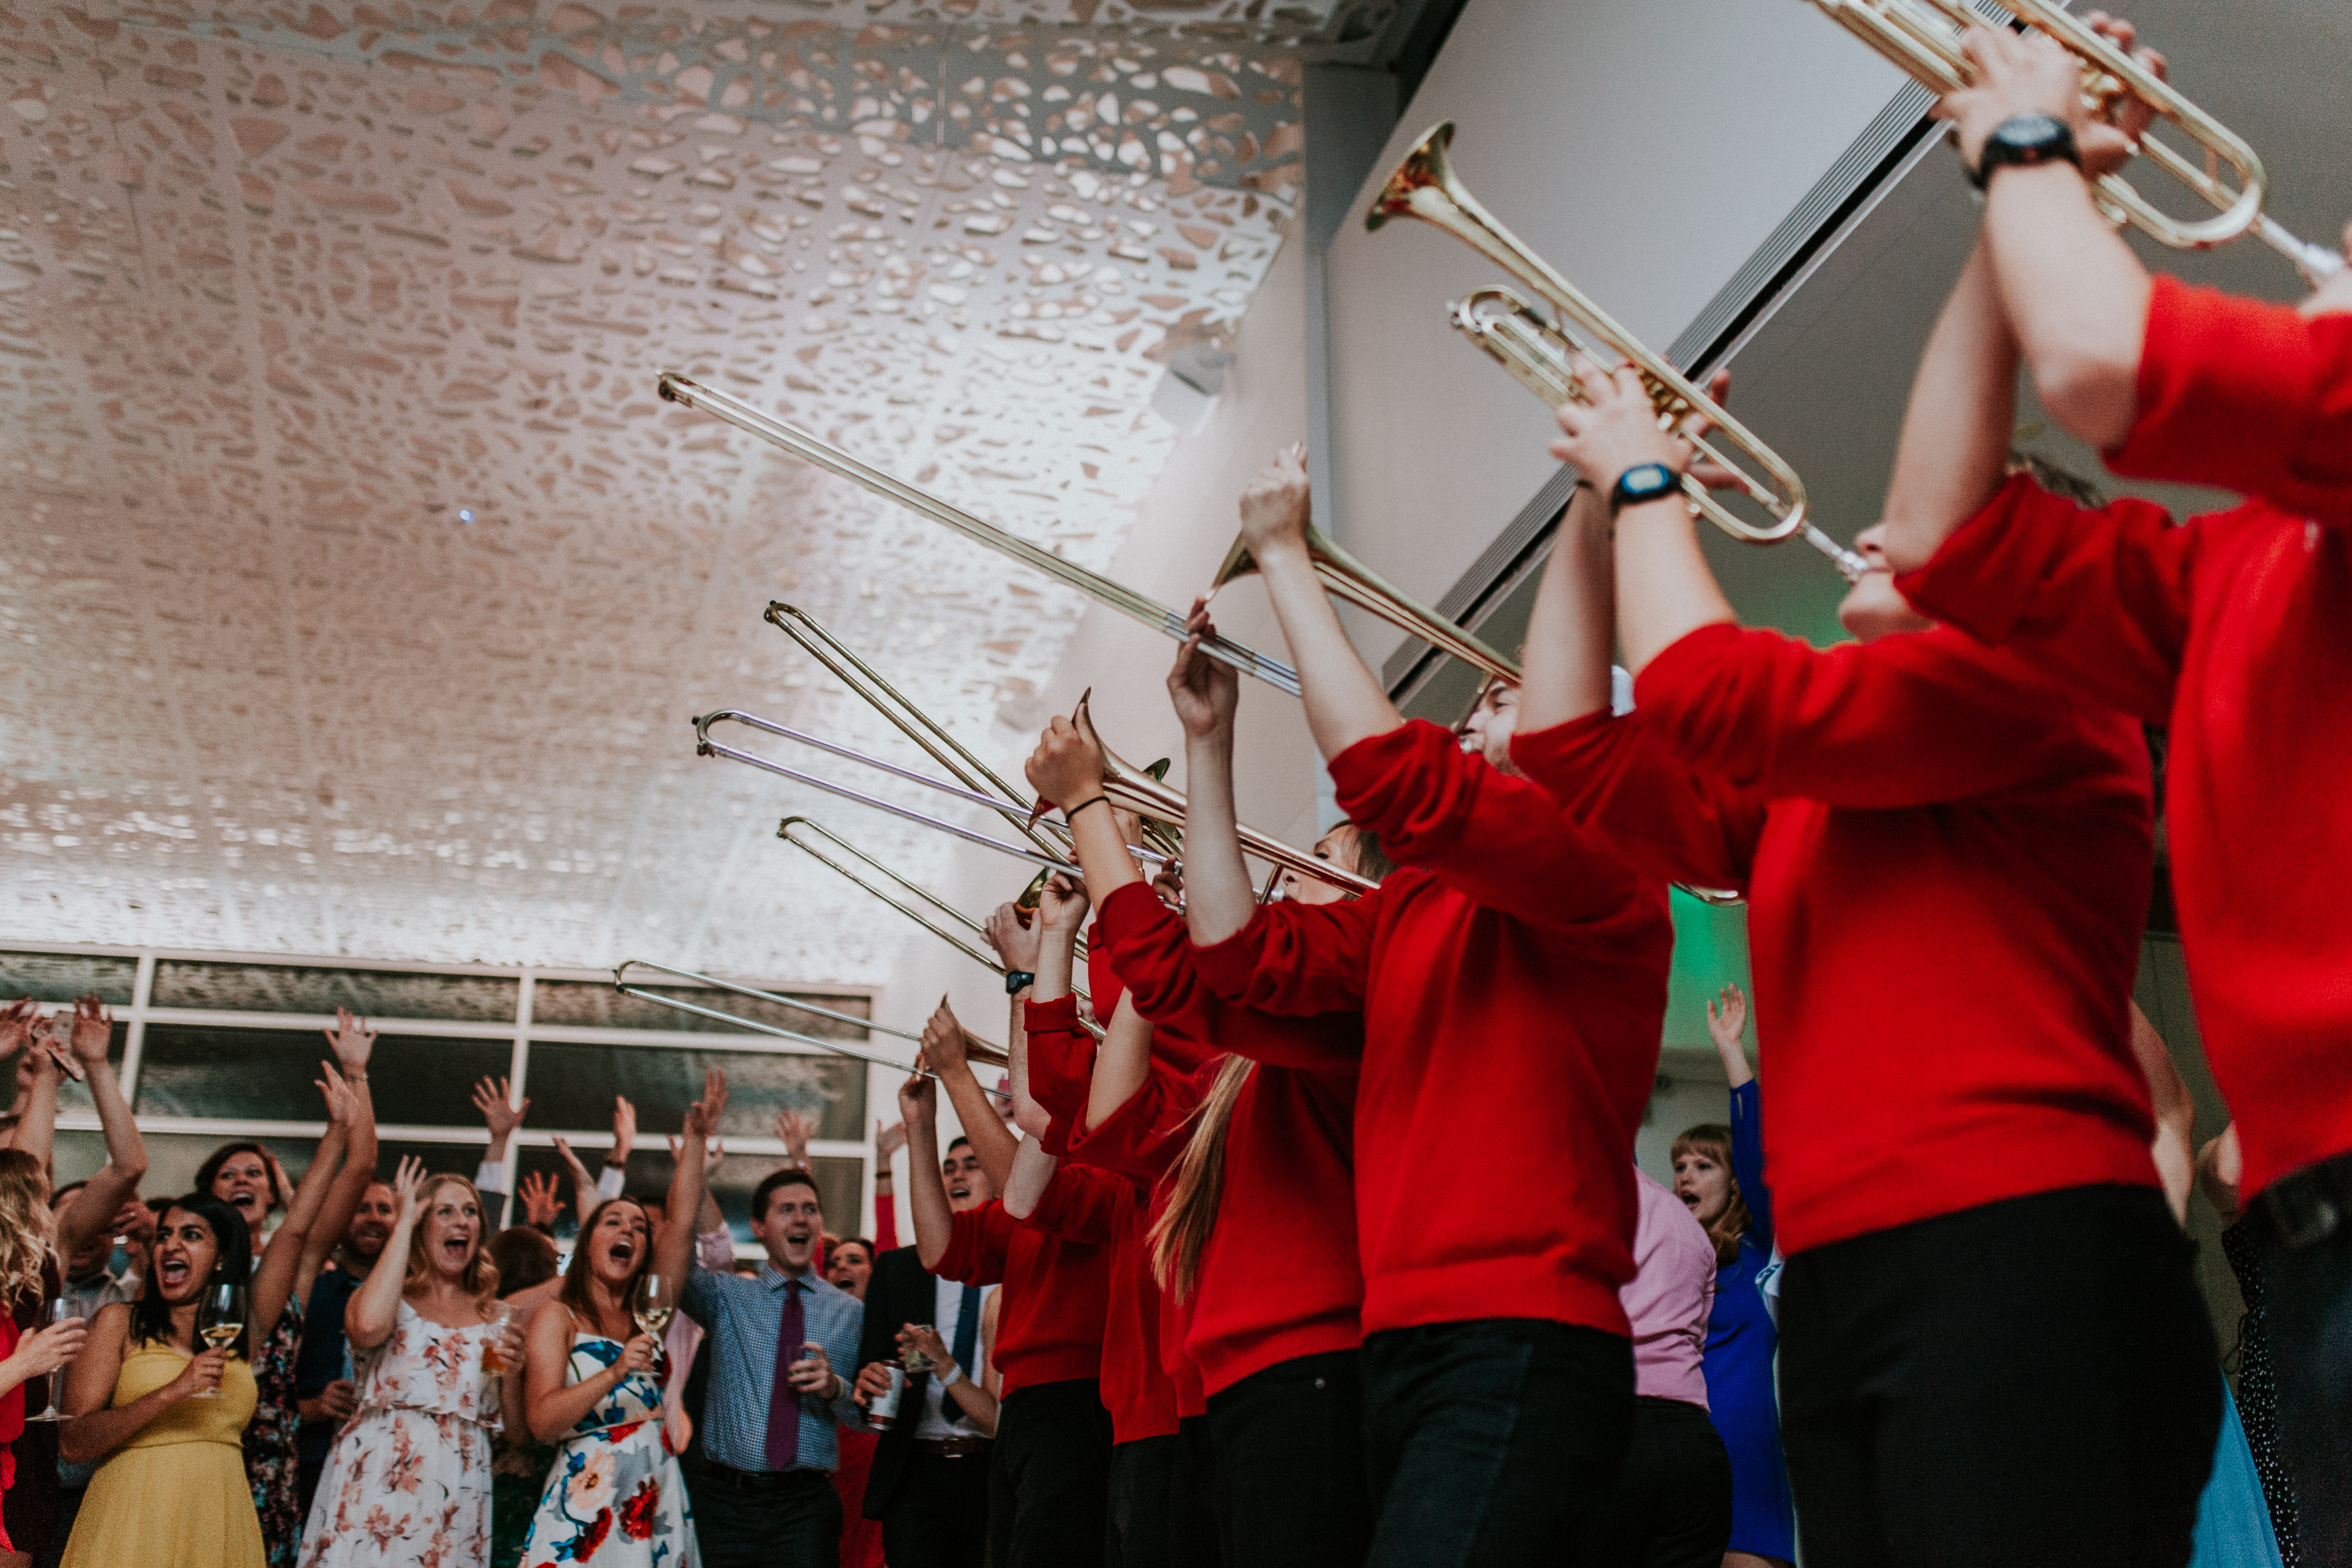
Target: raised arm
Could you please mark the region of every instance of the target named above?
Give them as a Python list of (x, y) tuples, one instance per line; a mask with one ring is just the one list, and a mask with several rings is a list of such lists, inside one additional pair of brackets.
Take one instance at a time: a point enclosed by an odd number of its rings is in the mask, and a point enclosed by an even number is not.
[(1071, 832), (1089, 899), (1097, 905), (1118, 887), (1143, 879), (1104, 790), (1104, 761), (1099, 741), (1092, 730), (1090, 716), (1082, 704), (1074, 720), (1055, 716), (1049, 723), (1026, 764), (1025, 773), (1032, 785), (1061, 809)]
[(1293, 446), (1250, 483), (1240, 499), (1241, 537), (1259, 568), (1299, 676), (1308, 724), (1320, 754), (1328, 761), (1360, 741), (1396, 728), (1403, 721), (1384, 689), (1348, 637), (1317, 574), (1305, 541), (1310, 504), (1304, 446)]
[(19, 1118), (14, 1131), (13, 1147), (33, 1155), (45, 1169), (52, 1163), (58, 1098), (65, 1069), (60, 1053), (69, 1052), (70, 1022), (57, 1027), (64, 1014), (44, 1025), (45, 1037), (37, 1035), (36, 1047), (29, 1052), (29, 1076), (18, 1102)]
[(551, 1140), (554, 1150), (567, 1168), (572, 1181), (574, 1203), (579, 1223), (584, 1226), (599, 1201), (599, 1180), (591, 1174), (563, 1137), (558, 1135)]
[(1046, 878), (1024, 942), (1013, 905), (1002, 905), (989, 922), (992, 938), (1005, 934), (1000, 949), (1018, 948), (1034, 978), (1012, 1002), (1009, 1076), (1015, 1125), (1029, 1138), (1044, 1138), (1051, 1131), (1058, 1106), (1061, 1117), (1074, 1121), (1086, 1091), (1084, 1054), (1091, 1049), (1091, 1042), (1044, 1034), (1033, 1036), (1027, 1026), (1028, 1006), (1062, 1000), (1072, 992), (1077, 940), (1090, 905), (1086, 891), (1078, 880), (1056, 873)]
[(1026, 1219), (1035, 1212), (1060, 1165), (1060, 1159), (1046, 1152), (1040, 1139), (1023, 1139), (1003, 1187), (1002, 1200), (1005, 1214), (1015, 1219)]
[(1019, 1138), (996, 1112), (968, 1063), (964, 1031), (944, 998), (923, 1030), (921, 1054), (944, 1086), (977, 1157), (1000, 1192), (1009, 1179)]
[[(935, 1269), (949, 1249), (954, 1222), (941, 1171), (937, 1123), (937, 1080), (919, 1071), (910, 1075), (897, 1093), (909, 1157), (909, 1198), (918, 1257), (926, 1270)], [(924, 1065), (919, 1055), (917, 1067)]]
[(708, 1142), (719, 1124), (729, 1094), (723, 1071), (714, 1068), (706, 1071), (703, 1096), (688, 1108), (674, 1163), (674, 1171), (667, 1200), (666, 1221), (656, 1249), (656, 1273), (667, 1279), (685, 1280), (695, 1264), (697, 1226), (706, 1192)]
[(253, 1277), (247, 1321), (257, 1346), (268, 1339), (296, 1288), (301, 1264), (310, 1254), (310, 1239), (344, 1160), (356, 1111), (356, 1096), (331, 1065), (323, 1062), (318, 1086), (326, 1102), (328, 1127), (289, 1202), (285, 1218), (270, 1238)]
[(1922, 567), (1960, 525), (1981, 510), (2002, 483), (2014, 423), (2018, 344), (2001, 303), (1988, 241), (1980, 236), (1935, 325), (1913, 384), (1884, 509), (1885, 557), (1897, 573)]
[(1725, 984), (1717, 998), (1706, 999), (1705, 1008), (1710, 1036), (1725, 1068), (1728, 1086), (1736, 1091), (1752, 1080), (1755, 1075), (1746, 1055), (1743, 1037), (1748, 1007), (1744, 994), (1737, 984)]
[(292, 1297), (306, 1302), (319, 1270), (341, 1242), (369, 1185), (374, 1181), (379, 1144), (368, 1072), (376, 1037), (362, 1019), (339, 1008), (337, 1027), (324, 1032), (339, 1063), (352, 1108), (343, 1165), (326, 1192), (323, 1206), (311, 1226), (294, 1276)]
[(2161, 1036), (2135, 1003), (2131, 1005), (2130, 1037), (2134, 1055), (2149, 1084), (2156, 1130), (2150, 1149), (2168, 1203), (2179, 1223), (2186, 1226), (2189, 1198), (2197, 1177), (2193, 1128), (2195, 1109), (2192, 1098)]
[(1200, 651), (1201, 637), (1213, 631), (1204, 600), (1196, 600), (1188, 625), (1188, 639), (1180, 648), (1167, 683), (1173, 708), (1185, 734), (1187, 801), (1184, 829), (1185, 919), (1192, 940), (1204, 946), (1214, 945), (1241, 931), (1256, 910), (1255, 894), (1239, 843), (1233, 772), (1234, 724), (1238, 698), (1238, 673)]
[(1132, 994), (1123, 995), (1097, 1053), (1084, 1126), (1087, 1131), (1101, 1125), (1141, 1088), (1150, 1072), (1153, 1026), (1139, 1014)]
[(419, 1196), (425, 1172), (422, 1161), (414, 1157), (402, 1159), (393, 1183), (397, 1216), (373, 1268), (345, 1305), (345, 1334), (354, 1350), (373, 1349), (389, 1338), (394, 1327), (419, 1209)]
[(876, 1256), (900, 1247), (898, 1232), (895, 1184), (892, 1164), (895, 1155), (907, 1145), (908, 1134), (904, 1121), (884, 1127), (877, 1118), (875, 1140), (877, 1164), (874, 1189), (875, 1221), (874, 1237)]
[(58, 1258), (70, 1258), (111, 1221), (121, 1206), (134, 1196), (148, 1164), (142, 1139), (108, 1058), (111, 1029), (111, 1019), (94, 994), (84, 997), (76, 1005), (70, 1047), (82, 1064), (103, 1132), (108, 1154), (107, 1163), (77, 1192), (58, 1220), (55, 1246)]
[[(625, 1097), (616, 1095), (613, 1122), (614, 1143), (607, 1152), (598, 1176), (595, 1192), (598, 1201), (619, 1197), (625, 1193), (626, 1166), (633, 1151), (637, 1131), (636, 1115), (633, 1103)], [(583, 1224), (589, 1210), (583, 1207), (582, 1215)]]
[(477, 1172), (476, 1186), (484, 1195), (498, 1194), (502, 1199), (511, 1190), (509, 1163), (511, 1137), (527, 1114), (530, 1103), (527, 1098), (509, 1103), (512, 1094), (508, 1079), (485, 1077), (475, 1085), (471, 1098), (489, 1133), (489, 1142)]
[(792, 1168), (806, 1172), (813, 1169), (807, 1147), (819, 1127), (816, 1119), (806, 1112), (788, 1109), (778, 1110), (773, 1121), (773, 1130), (779, 1141), (785, 1144), (787, 1163)]
[(1541, 577), (1528, 629), (1517, 728), (1530, 734), (1609, 708), (1611, 700), (1611, 660), (1615, 633), (1610, 520), (1606, 504), (1593, 487), (1580, 483), (1573, 491)]

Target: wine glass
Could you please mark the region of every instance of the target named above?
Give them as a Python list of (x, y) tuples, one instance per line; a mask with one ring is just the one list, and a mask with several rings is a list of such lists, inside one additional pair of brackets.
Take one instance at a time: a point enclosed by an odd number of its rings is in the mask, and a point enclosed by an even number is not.
[(648, 1272), (641, 1276), (632, 1294), (631, 1310), (633, 1318), (639, 1330), (659, 1342), (663, 1340), (675, 1313), (675, 1282), (669, 1278)]
[[(70, 1363), (53, 1370), (48, 1375), (48, 1397), (47, 1408), (38, 1414), (26, 1416), (27, 1423), (64, 1421), (62, 1405), (66, 1377)], [(62, 1295), (48, 1304), (44, 1314), (45, 1327), (55, 1327), (77, 1317), (70, 1302)]]
[[(247, 1289), (240, 1284), (223, 1282), (207, 1287), (199, 1301), (196, 1321), (197, 1333), (210, 1349), (222, 1349), (234, 1343), (245, 1328)], [(202, 1392), (197, 1397), (220, 1398), (218, 1386)]]

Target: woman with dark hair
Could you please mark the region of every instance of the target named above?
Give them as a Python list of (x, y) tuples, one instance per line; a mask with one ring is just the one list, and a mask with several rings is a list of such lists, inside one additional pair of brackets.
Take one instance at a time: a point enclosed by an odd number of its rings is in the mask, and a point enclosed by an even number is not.
[(562, 1440), (523, 1552), (523, 1563), (688, 1568), (699, 1560), (688, 1500), (663, 1417), (662, 1337), (632, 1320), (633, 1299), (652, 1258), (651, 1225), (641, 1205), (624, 1197), (599, 1203), (582, 1232), (561, 1293), (532, 1318), (524, 1367), (530, 1429), (541, 1441)]
[(306, 1525), (301, 1560), (306, 1568), (482, 1563), (489, 1552), (490, 1433), (520, 1361), (519, 1336), (502, 1323), (478, 1191), (469, 1180), (452, 1174), (425, 1175), (420, 1160), (403, 1160), (393, 1184), (400, 1212), (377, 1263), (345, 1309), (346, 1334), (362, 1365), (358, 1411), (338, 1435)]
[(1727, 984), (1706, 1005), (1709, 1028), (1729, 1081), (1731, 1122), (1694, 1125), (1675, 1139), (1670, 1152), (1676, 1192), (1714, 1243), (1718, 1267), (1703, 1361), (1708, 1411), (1731, 1462), (1734, 1522), (1724, 1561), (1727, 1568), (1755, 1568), (1794, 1561), (1794, 1515), (1781, 1445), (1773, 1370), (1779, 1333), (1766, 1286), (1776, 1270), (1769, 1192), (1765, 1184), (1755, 1076), (1744, 1052), (1747, 1000), (1738, 984)]
[(103, 1460), (89, 1485), (62, 1562), (69, 1568), (111, 1568), (130, 1563), (163, 1568), (261, 1568), (266, 1549), (242, 1460), (240, 1438), (257, 1402), (247, 1331), (226, 1348), (204, 1348), (196, 1344), (196, 1319), (203, 1295), (217, 1283), (245, 1284), (251, 1273), (249, 1243), (243, 1215), (235, 1208), (200, 1191), (173, 1201), (158, 1227), (152, 1274), (138, 1302), (103, 1307), (69, 1374), (59, 1453), (70, 1462)]
[(559, 1256), (555, 1243), (537, 1228), (527, 1225), (508, 1227), (498, 1234), (490, 1247), (491, 1262), (498, 1271), (500, 1300), (506, 1300), (557, 1279)]

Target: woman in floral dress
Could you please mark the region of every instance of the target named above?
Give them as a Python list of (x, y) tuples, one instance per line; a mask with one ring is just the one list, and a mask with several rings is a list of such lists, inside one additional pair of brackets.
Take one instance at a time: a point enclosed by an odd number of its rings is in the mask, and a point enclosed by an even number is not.
[(512, 1371), (500, 1377), (493, 1357), (508, 1370), (520, 1367), (520, 1337), (499, 1321), (478, 1195), (471, 1182), (450, 1174), (425, 1178), (420, 1161), (404, 1160), (393, 1184), (399, 1215), (375, 1267), (345, 1310), (346, 1334), (362, 1363), (358, 1409), (339, 1433), (305, 1527), (302, 1568), (482, 1568), (488, 1556), (491, 1436)]
[(660, 1338), (632, 1323), (633, 1297), (651, 1258), (650, 1226), (641, 1205), (624, 1198), (599, 1204), (583, 1228), (560, 1296), (539, 1309), (531, 1322), (525, 1375), (530, 1428), (541, 1440), (563, 1439), (524, 1548), (523, 1568), (588, 1564), (594, 1568), (697, 1568), (698, 1551), (682, 1478), (664, 1419)]

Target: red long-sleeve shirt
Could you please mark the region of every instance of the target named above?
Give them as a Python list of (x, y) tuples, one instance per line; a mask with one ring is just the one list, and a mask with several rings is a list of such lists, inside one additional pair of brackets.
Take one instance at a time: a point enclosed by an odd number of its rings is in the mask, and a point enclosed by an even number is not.
[(2137, 728), (2110, 709), (1946, 628), (1817, 650), (1780, 633), (1703, 626), (1664, 650), (1641, 674), (1633, 716), (1596, 715), (1515, 739), (1513, 756), (1578, 819), (1614, 834), (1650, 871), (1702, 885), (1746, 889), (1769, 1177), (1780, 1244), (1790, 1253), (2011, 1196), (2095, 1183), (2153, 1184), (2149, 1092), (2129, 1050), (2127, 1008), (2152, 861), (2147, 752)]
[(2248, 1194), (2293, 1169), (2352, 1150), (2352, 953), (2340, 936), (2336, 874), (2352, 855), (2352, 818), (2339, 805), (2352, 761), (2352, 318), (2302, 321), (2287, 310), (2236, 301), (2158, 279), (2142, 350), (2138, 421), (2110, 463), (2122, 472), (2236, 485), (2270, 498), (2176, 527), (2159, 508), (2129, 500), (2090, 511), (2014, 479), (1901, 589), (1925, 610), (2024, 658), (2146, 721), (2168, 724), (2167, 810), (2174, 900), (2207, 1059), (2239, 1125)]
[[(1214, 1394), (1270, 1365), (1306, 1355), (1356, 1349), (1360, 1342), (1363, 1287), (1356, 1244), (1352, 1158), (1354, 1100), (1362, 1047), (1362, 1019), (1351, 1012), (1306, 1019), (1278, 1018), (1226, 1004), (1199, 983), (1183, 923), (1139, 883), (1113, 893), (1101, 912), (1102, 931), (1139, 1010), (1157, 1024), (1164, 1018), (1245, 1054), (1320, 1064), (1313, 1068), (1261, 1061), (1241, 1089), (1228, 1121), (1217, 1219), (1200, 1258), (1194, 1290), (1171, 1315), (1181, 1321), (1183, 1352), (1198, 1367), (1206, 1393)], [(1221, 1055), (1187, 1075), (1154, 1069), (1137, 1094), (1072, 1145), (1102, 1163), (1133, 1170), (1159, 1184), (1191, 1140), (1191, 1117), (1224, 1065)], [(1160, 1184), (1154, 1209), (1164, 1205), (1167, 1186)]]
[(1378, 837), (1400, 868), (1377, 889), (1350, 903), (1263, 907), (1236, 936), (1193, 955), (1202, 980), (1225, 999), (1288, 1016), (1360, 1011), (1367, 1031), (1355, 1114), (1355, 1185), (1366, 1331), (1497, 1317), (1538, 1318), (1628, 1333), (1616, 1290), (1633, 1273), (1633, 1139), (1654, 1085), (1672, 942), (1664, 882), (1639, 877), (1603, 837), (1569, 822), (1539, 787), (1462, 752), (1448, 731), (1417, 721), (1350, 746), (1329, 763), (1341, 807)]
[(997, 1200), (954, 1215), (949, 1248), (933, 1272), (942, 1278), (976, 1286), (1002, 1283), (1005, 1288), (992, 1356), (1004, 1394), (1045, 1383), (1099, 1377), (1107, 1299), (1108, 1247), (1064, 1238), (1051, 1226), (1073, 1217), (1072, 1211), (1085, 1196), (1065, 1171), (1057, 1171), (1030, 1222), (1015, 1221)]

